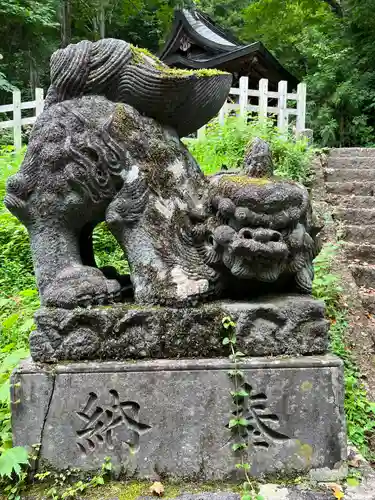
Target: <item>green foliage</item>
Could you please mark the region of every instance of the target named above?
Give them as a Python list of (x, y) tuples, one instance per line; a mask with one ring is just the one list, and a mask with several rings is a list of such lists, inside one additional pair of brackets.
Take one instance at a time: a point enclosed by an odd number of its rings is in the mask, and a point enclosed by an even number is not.
[(56, 500), (73, 499), (79, 497), (88, 490), (104, 485), (109, 478), (112, 470), (112, 465), (109, 457), (106, 457), (104, 462), (102, 465), (100, 473), (95, 475), (87, 480), (77, 479), (77, 474), (81, 471), (68, 469), (66, 472), (56, 473), (49, 471), (35, 475), (35, 480), (42, 482), (47, 482), (48, 484), (46, 491), (46, 498)]
[(19, 477), (21, 473), (21, 465), (28, 465), (28, 453), (26, 449), (22, 447), (15, 447), (6, 450), (1, 454), (0, 459), (0, 477), (6, 476), (11, 479), (14, 472)]
[(2, 203), (5, 193), (5, 189), (6, 179), (18, 170), (21, 161), (24, 153), (14, 154), (11, 147), (6, 148), (0, 148), (0, 298), (11, 295), (21, 289), (26, 288), (35, 288), (35, 280), (33, 276), (33, 268), (27, 232), (23, 225), (5, 209)]
[(0, 53), (2, 57), (0, 70), (7, 78), (0, 76), (0, 103), (9, 104), (9, 97), (7, 93), (13, 85), (22, 90), (24, 101), (33, 98), (33, 90), (37, 85), (47, 89), (49, 82), (49, 59), (53, 51), (70, 43), (75, 43), (83, 39), (94, 40), (105, 37), (121, 39), (157, 52), (160, 45), (169, 33), (175, 7), (192, 6), (192, 0), (133, 0), (129, 1), (125, 0), (0, 0)]
[(372, 111), (375, 105), (375, 93), (374, 88), (375, 72), (371, 63), (374, 55), (374, 20), (367, 14), (375, 9), (375, 0), (351, 0), (340, 2), (316, 0), (295, 0), (286, 2), (282, 0), (254, 0), (242, 11), (243, 25), (241, 33), (243, 39), (260, 40), (293, 74), (306, 81), (308, 90), (308, 126), (314, 130), (314, 138), (323, 146), (340, 146), (367, 145), (373, 142), (375, 122)]
[(129, 274), (129, 267), (126, 258), (126, 256), (109, 230), (105, 223), (100, 223), (95, 229), (93, 233), (93, 244), (96, 261), (98, 267), (111, 266), (115, 267), (121, 274)]
[(344, 363), (345, 387), (345, 410), (347, 421), (349, 439), (361, 452), (366, 457), (374, 459), (374, 454), (369, 449), (369, 439), (375, 434), (375, 403), (368, 400), (365, 388), (361, 380), (361, 375), (355, 363), (350, 349), (345, 342), (345, 334), (348, 328), (347, 315), (347, 306), (342, 305), (341, 295), (342, 289), (339, 277), (331, 272), (332, 264), (337, 248), (333, 245), (326, 245), (319, 256), (315, 261), (315, 275), (313, 293), (315, 297), (325, 301), (328, 316), (331, 321), (330, 336), (330, 350), (341, 358)]
[(324, 300), (326, 307), (326, 313), (329, 318), (334, 319), (337, 313), (337, 309), (342, 293), (342, 289), (339, 277), (331, 273), (331, 264), (337, 250), (337, 245), (326, 245), (323, 250), (316, 258), (314, 262), (315, 276), (313, 283), (313, 295), (318, 298)]
[[(12, 92), (14, 88), (9, 82), (4, 73), (0, 72), (0, 90), (7, 92)], [(0, 53), (0, 61), (2, 57)]]
[(270, 144), (276, 169), (275, 175), (303, 182), (307, 181), (309, 177), (311, 160), (314, 153), (313, 149), (309, 148), (305, 139), (296, 140), (290, 136), (281, 136), (271, 120), (264, 122), (253, 120), (246, 121), (239, 117), (232, 116), (227, 118), (223, 127), (215, 120), (208, 125), (205, 137), (197, 140), (186, 139), (185, 142), (205, 173), (209, 175), (220, 170), (223, 165), (231, 169), (237, 168), (242, 165), (247, 144), (256, 137), (262, 138)]
[[(10, 375), (21, 359), (28, 357), (28, 336), (34, 327), (33, 314), (39, 304), (32, 268), (32, 264), (28, 240), (27, 232), (19, 222), (6, 210), (4, 206), (0, 205), (0, 476), (11, 476), (13, 472), (18, 477), (17, 482), (23, 482), (21, 469), (27, 462), (27, 452), (22, 448), (12, 448), (12, 439), (10, 415)], [(2, 148), (0, 152), (0, 200), (4, 199), (6, 178), (16, 171), (22, 158), (22, 154), (16, 156), (10, 148)], [(9, 499), (12, 493), (9, 491)]]

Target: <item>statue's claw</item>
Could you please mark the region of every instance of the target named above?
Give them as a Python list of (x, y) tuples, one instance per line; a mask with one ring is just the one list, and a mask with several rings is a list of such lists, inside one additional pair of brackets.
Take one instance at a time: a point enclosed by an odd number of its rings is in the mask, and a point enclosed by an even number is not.
[(44, 305), (54, 307), (72, 308), (77, 307), (86, 307), (90, 305), (102, 305), (121, 300), (121, 285), (116, 279), (107, 279), (102, 272), (98, 269), (86, 266), (75, 265), (66, 268), (58, 274), (53, 282), (49, 285), (44, 294)]

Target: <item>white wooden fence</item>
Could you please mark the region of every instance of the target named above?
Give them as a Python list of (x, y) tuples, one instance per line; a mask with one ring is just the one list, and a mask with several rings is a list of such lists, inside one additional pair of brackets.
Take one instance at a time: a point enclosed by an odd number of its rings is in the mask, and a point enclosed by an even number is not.
[[(296, 93), (288, 93), (286, 81), (279, 81), (277, 92), (268, 90), (268, 79), (260, 79), (258, 90), (248, 89), (248, 77), (241, 77), (238, 88), (231, 88), (228, 100), (221, 109), (218, 116), (219, 124), (224, 124), (226, 116), (233, 111), (244, 117), (249, 113), (256, 113), (262, 121), (270, 115), (277, 115), (277, 127), (283, 132), (288, 130), (290, 116), (296, 116), (295, 131), (298, 136), (305, 128), (306, 106), (306, 84), (302, 83), (298, 85)], [(14, 145), (16, 150), (22, 149), (22, 126), (33, 124), (39, 114), (43, 111), (44, 99), (43, 89), (37, 88), (35, 92), (35, 101), (21, 103), (21, 93), (18, 89), (13, 92), (13, 104), (0, 106), (0, 114), (13, 112), (13, 120), (0, 121), (0, 129), (13, 128)], [(22, 112), (26, 109), (35, 109), (35, 116), (22, 118)], [(197, 131), (197, 138), (205, 137), (206, 125)], [(277, 106), (269, 106), (269, 99), (277, 100)], [(288, 107), (288, 101), (296, 101), (296, 107)], [(253, 104), (248, 101), (254, 98), (258, 98), (258, 104)]]
[[(14, 147), (17, 150), (21, 149), (22, 145), (22, 126), (26, 125), (30, 125), (34, 123), (36, 119), (36, 117), (42, 113), (44, 104), (44, 96), (43, 89), (39, 88), (35, 88), (35, 100), (21, 103), (21, 90), (13, 90), (13, 104), (5, 105), (0, 106), (0, 114), (12, 112), (13, 114), (13, 120), (0, 121), (0, 129), (13, 128)], [(35, 115), (31, 117), (22, 118), (22, 110), (26, 109), (35, 109)]]
[[(265, 119), (270, 115), (277, 115), (277, 127), (283, 132), (287, 132), (289, 125), (289, 116), (295, 116), (296, 118), (294, 129), (297, 136), (301, 134), (305, 129), (306, 113), (306, 84), (302, 83), (298, 84), (296, 93), (288, 93), (287, 86), (287, 81), (279, 81), (277, 92), (268, 90), (268, 79), (260, 79), (258, 90), (248, 89), (249, 81), (248, 77), (241, 77), (239, 84), (239, 88), (231, 88), (228, 99), (221, 109), (218, 116), (219, 122), (222, 126), (228, 114), (233, 111), (244, 117), (251, 113), (257, 114), (260, 120)], [(206, 129), (206, 125), (197, 131), (197, 138), (205, 137)], [(277, 100), (277, 105), (269, 106), (269, 99)], [(259, 104), (253, 104), (248, 101), (252, 98), (257, 98)], [(296, 107), (288, 107), (288, 101), (295, 101)], [(234, 100), (238, 101), (236, 103), (230, 102)]]

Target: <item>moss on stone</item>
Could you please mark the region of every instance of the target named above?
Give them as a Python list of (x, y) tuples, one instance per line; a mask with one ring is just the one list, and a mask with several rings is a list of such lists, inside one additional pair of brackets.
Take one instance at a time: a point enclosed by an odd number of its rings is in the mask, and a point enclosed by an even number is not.
[(147, 182), (147, 186), (160, 195), (163, 194), (163, 197), (169, 197), (175, 188), (175, 184), (173, 174), (169, 171), (162, 165), (157, 162), (149, 162), (145, 165), (143, 165), (142, 171), (144, 174)]
[[(135, 500), (141, 496), (150, 496), (150, 490), (151, 482), (139, 481), (112, 481), (102, 486), (90, 489), (80, 495), (80, 498), (90, 500), (112, 500), (117, 497), (120, 500)], [(163, 499), (173, 499), (185, 492), (190, 493), (211, 492), (220, 491), (241, 492), (240, 486), (235, 484), (218, 482), (206, 483), (178, 482), (162, 482), (165, 489)], [(27, 496), (32, 499), (39, 500), (45, 497), (46, 493), (53, 485), (46, 482), (41, 484), (31, 485), (27, 488)]]
[(184, 69), (174, 68), (163, 66), (158, 68), (161, 72), (163, 77), (168, 78), (178, 78), (195, 77), (193, 76), (200, 77), (210, 77), (222, 75), (228, 75), (228, 73), (219, 70), (213, 69), (186, 70)]
[(197, 70), (189, 70), (177, 68), (173, 68), (166, 65), (152, 53), (146, 49), (142, 48), (132, 45), (130, 47), (132, 52), (133, 60), (132, 59), (133, 64), (146, 64), (146, 57), (151, 58), (154, 63), (155, 68), (161, 72), (161, 76), (167, 78), (182, 78), (195, 76), (198, 77), (210, 77), (220, 75), (228, 75), (229, 73), (225, 72), (215, 69), (207, 69), (205, 68)]
[(122, 138), (128, 136), (131, 131), (137, 128), (136, 123), (134, 119), (130, 114), (126, 112), (124, 105), (121, 103), (117, 103), (115, 109), (113, 117), (113, 128), (116, 133)]
[(130, 48), (132, 53), (133, 58), (133, 62), (136, 64), (140, 64), (145, 62), (144, 57), (149, 57), (159, 65), (163, 64), (157, 57), (148, 50), (147, 49), (138, 47), (134, 45), (130, 44)]
[(221, 184), (233, 183), (241, 186), (256, 185), (260, 186), (265, 185), (272, 183), (272, 180), (268, 178), (254, 178), (246, 176), (223, 176), (220, 180), (220, 184), (223, 185)]

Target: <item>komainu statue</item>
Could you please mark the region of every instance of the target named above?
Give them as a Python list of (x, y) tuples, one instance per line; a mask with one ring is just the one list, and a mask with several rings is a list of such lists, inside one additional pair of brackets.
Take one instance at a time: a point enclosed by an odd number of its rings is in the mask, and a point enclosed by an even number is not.
[[(231, 75), (218, 72), (195, 72), (173, 71), (144, 52), (122, 41), (109, 39), (93, 43), (86, 41), (59, 51), (52, 56), (51, 85), (47, 97), (45, 110), (36, 122), (22, 167), (8, 182), (5, 204), (28, 228), (42, 305), (67, 308), (119, 301), (132, 287), (136, 303), (148, 304), (195, 304), (203, 299), (238, 295), (242, 298), (257, 295), (269, 285), (274, 289), (310, 293), (313, 275), (312, 260), (318, 251), (312, 224), (308, 194), (305, 188), (297, 183), (262, 177), (249, 177), (246, 161), (243, 171), (218, 174), (207, 178), (180, 140), (180, 136), (191, 132), (215, 115), (225, 100), (231, 84)], [(96, 268), (92, 245), (92, 230), (104, 220), (126, 253), (130, 268), (130, 278), (120, 277), (114, 269)]]
[[(28, 228), (42, 308), (36, 316), (38, 330), (30, 336), (33, 359), (46, 361), (71, 358), (88, 359), (98, 355), (98, 345), (106, 338), (99, 331), (117, 332), (125, 327), (135, 330), (151, 320), (142, 313), (141, 317), (118, 320), (116, 309), (103, 327), (103, 310), (97, 318), (94, 307), (117, 303), (191, 310), (205, 302), (213, 304), (218, 300), (253, 300), (268, 294), (310, 294), (313, 280), (313, 260), (319, 250), (318, 229), (314, 224), (307, 189), (298, 183), (273, 177), (272, 159), (267, 144), (257, 138), (248, 148), (242, 169), (206, 176), (180, 139), (213, 118), (225, 101), (231, 85), (232, 75), (211, 70), (195, 71), (174, 70), (164, 65), (150, 54), (119, 40), (107, 39), (94, 43), (85, 41), (58, 51), (51, 58), (51, 82), (44, 111), (37, 119), (21, 169), (8, 180), (5, 204)], [(98, 268), (95, 262), (92, 233), (96, 226), (104, 221), (122, 248), (131, 273), (122, 277), (113, 267)], [(317, 322), (319, 331), (327, 331), (320, 305), (317, 312), (288, 324), (288, 331), (311, 320)], [(116, 355), (128, 355), (130, 345), (118, 348)], [(101, 358), (112, 357), (114, 351), (105, 346)], [(300, 310), (316, 310), (309, 297), (309, 306), (304, 302)], [(187, 317), (172, 319), (182, 325)], [(87, 324), (96, 334), (87, 336)], [(275, 314), (284, 323), (284, 312)], [(68, 310), (72, 311), (74, 318), (67, 319)], [(166, 318), (159, 318), (160, 324), (165, 324)], [(84, 346), (80, 355), (77, 344)]]

